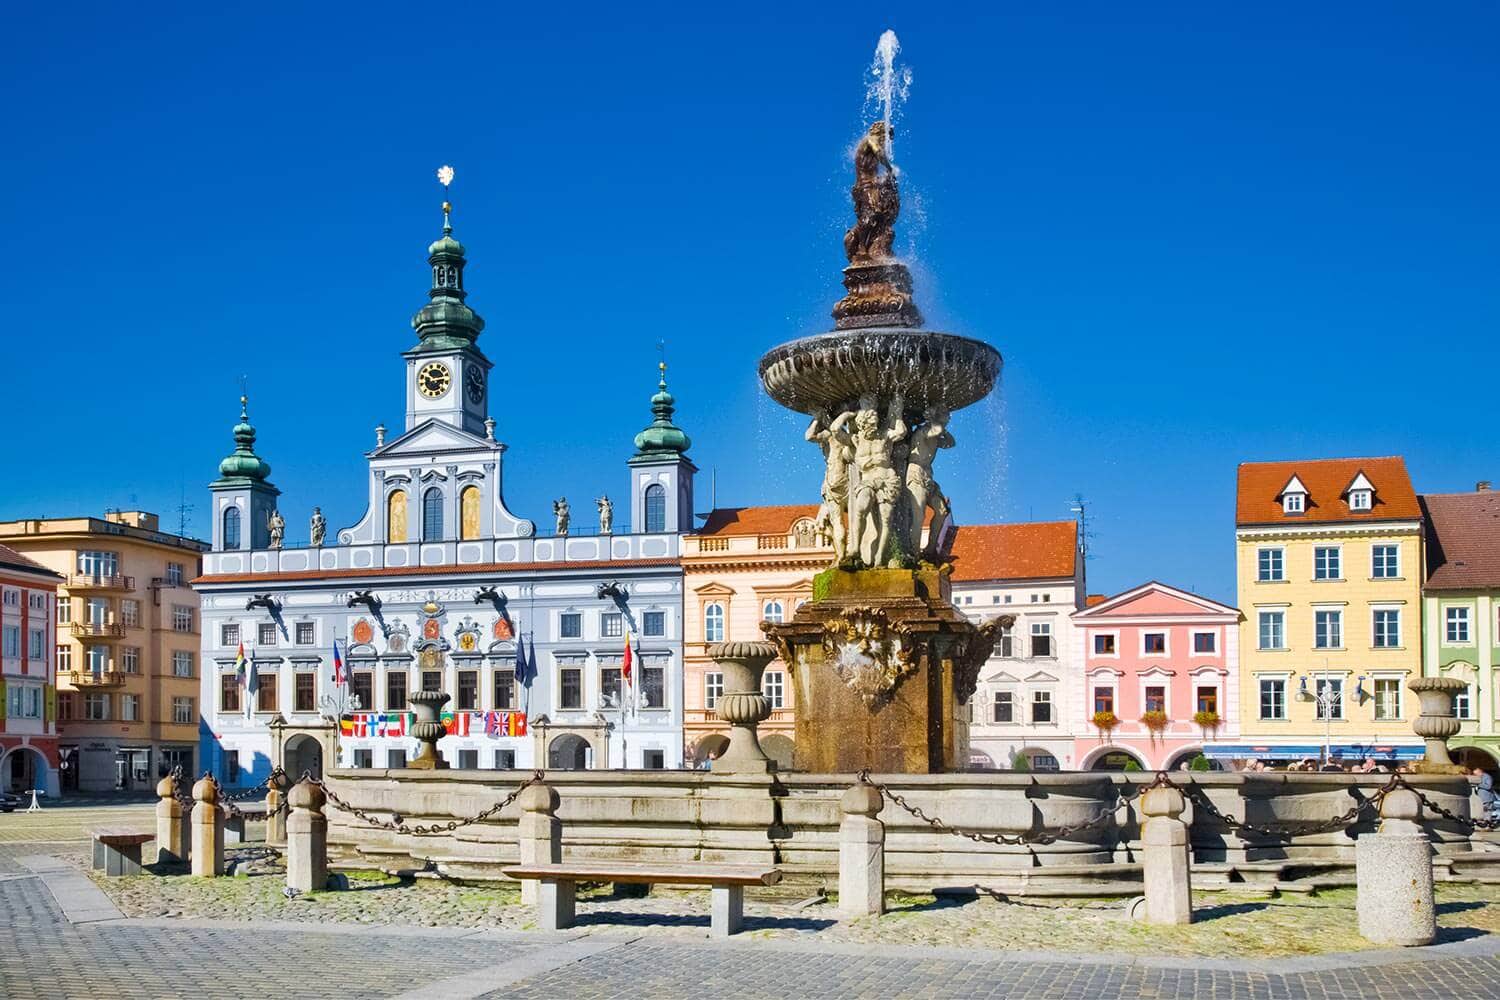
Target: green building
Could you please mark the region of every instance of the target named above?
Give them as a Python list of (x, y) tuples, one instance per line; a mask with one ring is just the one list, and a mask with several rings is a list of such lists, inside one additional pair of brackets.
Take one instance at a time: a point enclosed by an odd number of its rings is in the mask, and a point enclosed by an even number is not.
[(1489, 482), (1480, 482), (1474, 492), (1421, 496), (1426, 534), (1425, 580), (1423, 590), (1423, 665), (1426, 675), (1459, 677), (1470, 686), (1458, 701), (1456, 714), (1463, 720), (1460, 735), (1449, 741), (1451, 747), (1464, 750), (1455, 757), (1493, 770), (1500, 769), (1500, 732), (1497, 728), (1496, 668), (1500, 663), (1500, 508), (1500, 494), (1491, 490)]

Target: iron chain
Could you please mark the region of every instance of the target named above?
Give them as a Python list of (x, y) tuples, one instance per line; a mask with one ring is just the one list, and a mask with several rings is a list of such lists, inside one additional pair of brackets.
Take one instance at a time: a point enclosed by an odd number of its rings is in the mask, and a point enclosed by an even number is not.
[(1425, 793), (1409, 784), (1403, 780), (1399, 783), (1414, 793), (1425, 807), (1434, 814), (1472, 830), (1491, 830), (1500, 829), (1500, 819), (1488, 818), (1476, 819), (1469, 817), (1462, 817), (1433, 801)]
[(533, 776), (513, 790), (499, 802), (472, 817), (442, 823), (424, 824), (406, 824), (400, 814), (393, 814), (392, 819), (385, 819), (347, 802), (339, 796), (323, 781), (311, 777), (310, 773), (305, 773), (302, 779), (311, 781), (321, 788), (329, 804), (341, 811), (351, 814), (370, 826), (409, 835), (424, 836), (452, 832), (462, 827), (482, 822), (497, 815), (516, 800), (524, 789), (541, 782), (545, 774), (539, 770), (534, 772)]

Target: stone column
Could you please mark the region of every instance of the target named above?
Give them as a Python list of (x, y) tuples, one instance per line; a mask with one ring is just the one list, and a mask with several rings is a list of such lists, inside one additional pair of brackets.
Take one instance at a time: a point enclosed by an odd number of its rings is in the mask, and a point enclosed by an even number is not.
[(265, 801), (267, 813), (265, 839), (267, 846), (283, 846), (286, 842), (287, 830), (286, 817), (280, 808), (287, 794), (282, 783), (286, 779), (273, 776), (268, 787)]
[[(561, 824), (556, 814), (561, 799), (556, 790), (546, 784), (535, 784), (526, 788), (517, 799), (523, 813), (518, 823), (519, 859), (521, 865), (561, 864)], [(538, 881), (522, 880), (522, 903), (533, 904), (538, 901)]]
[(1192, 923), (1189, 829), (1181, 818), (1187, 806), (1182, 792), (1175, 788), (1164, 786), (1151, 788), (1141, 796), (1141, 812), (1145, 818), (1142, 833), (1142, 844), (1145, 906), (1142, 918), (1148, 923), (1173, 925)]
[(171, 864), (186, 863), (189, 856), (189, 817), (185, 816), (183, 805), (177, 797), (177, 779), (169, 774), (159, 782), (156, 789), (160, 799), (156, 807), (156, 864)]
[(193, 786), (192, 793), (196, 803), (192, 811), (191, 863), (194, 876), (215, 877), (223, 874), (225, 840), (224, 817), (218, 805), (219, 786), (212, 776), (206, 775)]
[(1433, 878), (1430, 843), (1420, 824), (1421, 803), (1415, 791), (1400, 787), (1386, 794), (1381, 805), (1381, 823), (1377, 832), (1359, 837), (1356, 843), (1357, 908), (1360, 935), (1377, 945), (1418, 946), (1432, 943), (1436, 934)]
[(861, 783), (853, 786), (843, 795), (840, 804), (843, 816), (840, 828), (839, 879), (839, 911), (842, 918), (851, 918), (881, 914), (884, 910), (884, 847), (885, 833), (883, 823), (876, 818), (884, 805), (881, 794), (875, 787)]
[(767, 642), (727, 642), (713, 645), (707, 651), (724, 675), (724, 693), (720, 696), (715, 710), (718, 717), (730, 723), (728, 749), (712, 764), (713, 773), (767, 773), (775, 769), (758, 740), (758, 724), (770, 716), (771, 701), (761, 693), (761, 680), (764, 669), (777, 655), (776, 647)]
[(1453, 697), (1467, 687), (1461, 679), (1450, 677), (1418, 677), (1408, 682), (1408, 688), (1419, 696), (1420, 714), (1413, 722), (1413, 731), (1425, 741), (1425, 757), (1412, 768), (1423, 773), (1461, 773), (1462, 769), (1451, 760), (1446, 740), (1459, 733), (1461, 726), (1453, 711)]
[(288, 795), (290, 814), (286, 822), (287, 857), (287, 886), (305, 892), (324, 890), (327, 886), (327, 822), (323, 812), (326, 797), (321, 787), (305, 778), (292, 788)]

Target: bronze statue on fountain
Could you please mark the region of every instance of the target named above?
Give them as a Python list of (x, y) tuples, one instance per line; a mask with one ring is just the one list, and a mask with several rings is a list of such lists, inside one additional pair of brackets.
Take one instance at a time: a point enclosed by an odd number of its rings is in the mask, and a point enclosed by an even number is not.
[(797, 689), (796, 767), (818, 771), (934, 772), (962, 769), (968, 758), (967, 705), (995, 639), (998, 620), (976, 627), (953, 607), (945, 555), (952, 513), (932, 470), (938, 453), (956, 444), (948, 426), (951, 412), (980, 400), (992, 390), (1002, 365), (998, 351), (979, 340), (922, 329), (907, 266), (894, 256), (894, 225), (901, 209), (897, 172), (889, 157), (889, 125), (875, 122), (856, 147), (853, 198), (856, 220), (845, 236), (844, 298), (833, 308), (834, 330), (781, 345), (763, 356), (759, 368), (764, 388), (778, 403), (813, 416), (805, 437), (822, 448), (825, 464), (818, 530), (833, 541), (835, 564), (814, 580), (814, 596), (788, 622), (763, 626), (791, 670)]

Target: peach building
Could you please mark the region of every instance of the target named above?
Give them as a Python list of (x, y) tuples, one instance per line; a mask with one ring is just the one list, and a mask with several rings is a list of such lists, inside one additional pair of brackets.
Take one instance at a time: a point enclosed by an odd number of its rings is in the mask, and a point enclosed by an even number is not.
[(1080, 665), (1084, 686), (1083, 711), (1075, 726), (1077, 769), (1119, 770), (1132, 760), (1144, 769), (1170, 769), (1198, 754), (1213, 740), (1233, 739), (1239, 732), (1239, 610), (1153, 580), (1072, 614), (1076, 663)]

